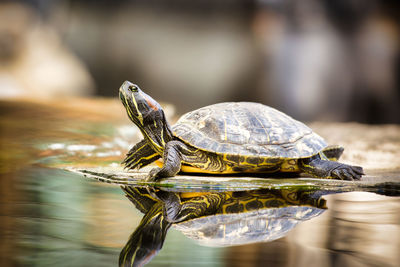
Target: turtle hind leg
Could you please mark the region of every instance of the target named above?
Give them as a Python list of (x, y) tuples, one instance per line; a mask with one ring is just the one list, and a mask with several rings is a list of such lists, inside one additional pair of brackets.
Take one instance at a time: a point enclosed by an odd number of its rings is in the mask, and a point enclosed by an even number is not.
[(362, 175), (364, 175), (363, 168), (358, 166), (353, 166), (333, 161), (327, 159), (319, 154), (312, 157), (299, 160), (299, 165), (302, 171), (304, 172), (320, 178), (331, 178), (345, 180), (360, 180)]

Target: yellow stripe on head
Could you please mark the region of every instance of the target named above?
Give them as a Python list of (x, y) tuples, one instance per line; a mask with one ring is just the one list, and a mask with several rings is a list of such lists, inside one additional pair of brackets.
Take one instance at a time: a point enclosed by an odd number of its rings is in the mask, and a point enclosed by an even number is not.
[(143, 124), (143, 118), (142, 114), (139, 109), (134, 95), (132, 92), (132, 101), (135, 106), (136, 110), (138, 114), (137, 117), (141, 124), (142, 126)]

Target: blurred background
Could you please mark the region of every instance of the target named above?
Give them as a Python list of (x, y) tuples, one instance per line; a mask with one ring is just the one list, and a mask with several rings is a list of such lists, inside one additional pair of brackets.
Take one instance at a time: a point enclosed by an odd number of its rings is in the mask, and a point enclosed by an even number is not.
[(5, 99), (26, 98), (57, 99), (74, 96), (99, 96), (116, 97), (119, 86), (125, 79), (135, 82), (158, 101), (174, 103), (179, 114), (210, 104), (226, 101), (256, 101), (275, 107), (300, 120), (309, 121), (356, 121), (366, 123), (400, 123), (399, 26), (399, 1), (355, 0), (250, 0), (246, 1), (176, 0), (169, 1), (153, 0), (78, 1), (74, 0), (28, 0), (24, 1), (0, 1), (0, 98)]
[[(299, 120), (312, 123), (312, 128), (330, 143), (346, 146), (343, 162), (364, 166), (370, 178), (378, 181), (386, 177), (399, 182), (400, 164), (400, 124), (400, 107), (400, 9), (398, 0), (215, 0), (113, 0), (41, 0), (11, 1), (1, 0), (0, 5), (0, 266), (115, 266), (121, 249), (142, 217), (127, 200), (119, 188), (87, 181), (63, 168), (121, 168), (120, 164), (129, 148), (142, 138), (138, 128), (131, 123), (117, 97), (119, 87), (125, 79), (137, 83), (144, 91), (163, 104), (170, 121), (185, 112), (210, 104), (226, 101), (256, 101), (278, 108)], [(177, 231), (171, 230), (162, 251), (148, 266), (391, 266), (400, 266), (400, 199), (367, 194), (351, 193), (328, 196), (328, 211), (315, 220), (307, 222), (282, 239), (269, 243), (219, 249), (202, 247), (189, 240)], [(354, 123), (331, 123), (353, 121), (379, 125), (365, 125)], [(375, 171), (392, 171), (383, 174)]]

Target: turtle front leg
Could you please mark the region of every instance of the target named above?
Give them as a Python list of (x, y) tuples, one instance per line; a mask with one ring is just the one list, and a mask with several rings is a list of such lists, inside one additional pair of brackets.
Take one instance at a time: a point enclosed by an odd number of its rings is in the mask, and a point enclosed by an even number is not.
[(322, 157), (319, 154), (312, 157), (299, 160), (299, 165), (302, 171), (304, 172), (320, 178), (330, 178), (346, 180), (360, 180), (362, 175), (364, 175), (363, 168), (358, 166), (353, 166), (333, 161), (327, 159)]
[(150, 171), (148, 181), (156, 181), (162, 178), (175, 176), (181, 169), (181, 165), (182, 159), (186, 154), (190, 153), (190, 148), (182, 142), (178, 141), (169, 141), (165, 146), (163, 156), (163, 168), (155, 168)]
[(122, 163), (126, 166), (124, 167), (130, 169), (135, 169), (135, 168), (139, 169), (157, 160), (160, 156), (154, 150), (147, 141), (148, 140), (143, 139), (143, 140), (133, 146), (127, 154), (126, 157)]

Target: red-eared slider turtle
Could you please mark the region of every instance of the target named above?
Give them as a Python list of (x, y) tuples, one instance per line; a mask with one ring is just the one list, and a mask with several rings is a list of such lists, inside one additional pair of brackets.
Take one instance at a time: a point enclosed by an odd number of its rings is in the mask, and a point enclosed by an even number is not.
[(128, 169), (140, 168), (162, 158), (163, 162), (162, 168), (155, 168), (150, 171), (149, 180), (157, 180), (161, 178), (175, 176), (179, 171), (190, 172), (204, 172), (218, 174), (252, 172), (250, 173), (295, 172), (303, 172), (319, 178), (335, 178), (347, 180), (360, 179), (363, 174), (363, 168), (356, 166), (352, 166), (329, 160), (330, 157), (338, 158), (344, 149), (328, 147), (325, 141), (304, 124), (275, 109), (258, 103), (242, 102), (235, 102), (215, 104), (198, 109), (183, 115), (173, 127), (169, 126), (161, 106), (136, 85), (127, 81), (122, 84), (119, 90), (119, 95), (129, 117), (139, 128), (145, 138), (131, 148), (123, 162)]
[(122, 187), (130, 201), (145, 215), (121, 252), (119, 260), (121, 266), (142, 266), (155, 256), (162, 247), (168, 231), (171, 226), (193, 239), (204, 245), (211, 246), (227, 246), (272, 241), (284, 236), (299, 223), (319, 215), (326, 210), (326, 202), (317, 191), (283, 190), (266, 189), (237, 192), (221, 192), (193, 194), (168, 192), (164, 191), (154, 191), (150, 193), (144, 188)]

